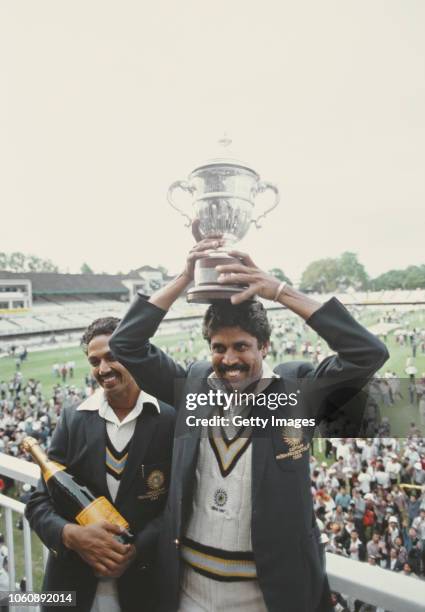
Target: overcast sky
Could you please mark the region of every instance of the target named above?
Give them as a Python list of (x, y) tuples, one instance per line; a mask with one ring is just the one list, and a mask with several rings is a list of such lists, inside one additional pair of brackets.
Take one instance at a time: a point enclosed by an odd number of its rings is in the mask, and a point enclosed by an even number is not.
[[(192, 0), (119, 1), (91, 0), (19, 0), (0, 4), (0, 192), (1, 232), (0, 251), (18, 250), (54, 260), (62, 269), (77, 272), (85, 260), (97, 271), (123, 271), (146, 264), (161, 264), (177, 272), (192, 241), (182, 219), (166, 204), (166, 191), (172, 181), (186, 178), (192, 169), (217, 153), (216, 141), (226, 131), (233, 140), (233, 153), (253, 166), (264, 179), (277, 183), (283, 200), (258, 231), (253, 228), (240, 245), (263, 267), (281, 266), (290, 277), (297, 279), (309, 261), (350, 250), (357, 253), (371, 275), (410, 264), (425, 263), (424, 233), (425, 227), (425, 2), (421, 0), (306, 0), (302, 1)], [(265, 195), (257, 210), (268, 203)]]

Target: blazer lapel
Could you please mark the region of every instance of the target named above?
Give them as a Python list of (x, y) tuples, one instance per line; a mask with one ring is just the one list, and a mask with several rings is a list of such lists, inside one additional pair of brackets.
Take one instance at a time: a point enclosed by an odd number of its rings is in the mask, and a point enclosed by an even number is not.
[(252, 440), (252, 504), (255, 505), (255, 500), (259, 490), (261, 482), (263, 481), (263, 476), (270, 445), (270, 439), (269, 432), (266, 430), (261, 433), (255, 430), (254, 428)]
[(106, 497), (111, 500), (107, 486), (106, 475), (105, 455), (106, 451), (106, 423), (104, 419), (100, 417), (97, 411), (91, 413), (91, 418), (86, 419), (86, 438), (88, 453), (93, 474), (96, 475), (97, 493)]
[(186, 481), (190, 481), (193, 480), (194, 475), (196, 467), (196, 463), (199, 449), (200, 435), (199, 428), (196, 429), (199, 431), (192, 433), (184, 439), (184, 452), (182, 466), (182, 470), (183, 476)]
[(158, 423), (158, 415), (152, 411), (145, 405), (142, 412), (137, 419), (135, 429), (126, 464), (119, 487), (115, 503), (117, 507), (130, 488), (138, 470), (142, 464)]
[[(263, 480), (263, 475), (266, 465), (268, 453), (270, 455), (270, 446), (272, 442), (273, 431), (270, 425), (265, 430), (254, 428), (253, 432), (252, 447), (252, 504), (254, 504), (260, 488), (260, 485)], [(252, 414), (269, 420), (273, 413), (265, 406), (257, 406)], [(279, 392), (287, 391), (285, 382), (281, 379), (280, 383)], [(269, 388), (264, 391), (267, 395), (270, 391)]]

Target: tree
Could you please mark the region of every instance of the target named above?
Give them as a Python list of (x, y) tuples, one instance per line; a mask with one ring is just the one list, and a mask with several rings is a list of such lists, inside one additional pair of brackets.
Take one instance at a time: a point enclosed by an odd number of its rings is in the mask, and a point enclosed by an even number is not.
[(48, 272), (52, 272), (56, 273), (60, 272), (58, 266), (53, 263), (50, 259), (46, 259), (48, 260), (42, 260), (41, 265), (41, 270), (39, 271)]
[(300, 287), (302, 291), (327, 292), (335, 290), (337, 286), (336, 280), (337, 278), (337, 259), (327, 258), (313, 262), (307, 266), (306, 270), (303, 273), (301, 279)]
[(420, 266), (410, 266), (406, 269), (405, 274), (405, 288), (408, 289), (425, 288), (425, 264)]
[(45, 260), (33, 255), (27, 255), (21, 252), (14, 252), (9, 254), (5, 253), (0, 253), (0, 270), (6, 270), (16, 272), (58, 272), (59, 270), (57, 266), (49, 259)]
[(270, 270), (269, 269), (269, 273), (278, 279), (283, 282), (287, 282), (289, 285), (293, 285), (291, 281), (284, 273), (280, 268), (274, 268)]
[(8, 259), (6, 253), (2, 252), (0, 252), (0, 270), (6, 270), (7, 268), (7, 263)]
[(163, 277), (166, 277), (168, 274), (168, 269), (161, 265), (159, 265), (158, 264), (157, 269), (162, 273)]
[(91, 267), (85, 262), (84, 261), (81, 267), (81, 273), (84, 274), (92, 274), (94, 273)]
[(340, 257), (338, 261), (339, 275), (340, 284), (346, 282), (347, 286), (351, 286), (357, 289), (366, 289), (369, 281), (368, 276), (363, 265), (359, 262), (356, 254), (351, 252), (344, 252)]
[(363, 265), (358, 261), (356, 253), (346, 252), (337, 258), (326, 258), (315, 261), (308, 265), (302, 275), (301, 280), (300, 287), (302, 291), (327, 292), (331, 292), (345, 290), (349, 287), (353, 287), (356, 289), (365, 289), (368, 285), (368, 277)]
[(25, 262), (26, 264), (26, 257), (23, 253), (19, 252), (14, 252), (9, 255), (8, 262), (8, 266), (11, 271), (18, 272), (22, 272), (26, 271)]
[(27, 264), (26, 264), (29, 271), (34, 272), (39, 272), (42, 266), (42, 260), (34, 255), (31, 255), (27, 257)]
[(425, 265), (414, 266), (412, 265), (403, 270), (391, 270), (380, 275), (371, 281), (371, 288), (375, 290), (412, 289), (421, 288), (425, 288)]

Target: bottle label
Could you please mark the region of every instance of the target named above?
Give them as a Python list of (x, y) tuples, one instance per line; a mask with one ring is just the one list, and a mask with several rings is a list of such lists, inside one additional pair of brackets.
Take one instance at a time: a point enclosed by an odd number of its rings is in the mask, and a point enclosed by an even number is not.
[(61, 471), (67, 469), (62, 465), (54, 461), (48, 461), (47, 466), (47, 467), (43, 472), (43, 476), (46, 483), (56, 472)]
[(104, 496), (102, 496), (94, 500), (75, 517), (77, 522), (84, 526), (97, 523), (103, 520), (105, 520), (111, 523), (127, 529), (130, 526), (124, 518)]

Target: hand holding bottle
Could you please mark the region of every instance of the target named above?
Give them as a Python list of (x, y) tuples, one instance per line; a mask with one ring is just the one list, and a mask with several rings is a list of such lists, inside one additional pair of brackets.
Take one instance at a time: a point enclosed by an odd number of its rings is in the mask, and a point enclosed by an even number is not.
[(65, 526), (62, 533), (62, 539), (65, 546), (70, 549), (78, 553), (81, 558), (94, 569), (96, 575), (104, 577), (112, 577), (117, 578), (121, 576), (135, 557), (136, 552), (134, 546), (130, 544), (122, 544), (115, 537), (121, 534), (121, 528), (106, 521), (101, 522), (85, 526), (81, 526), (70, 523)]

